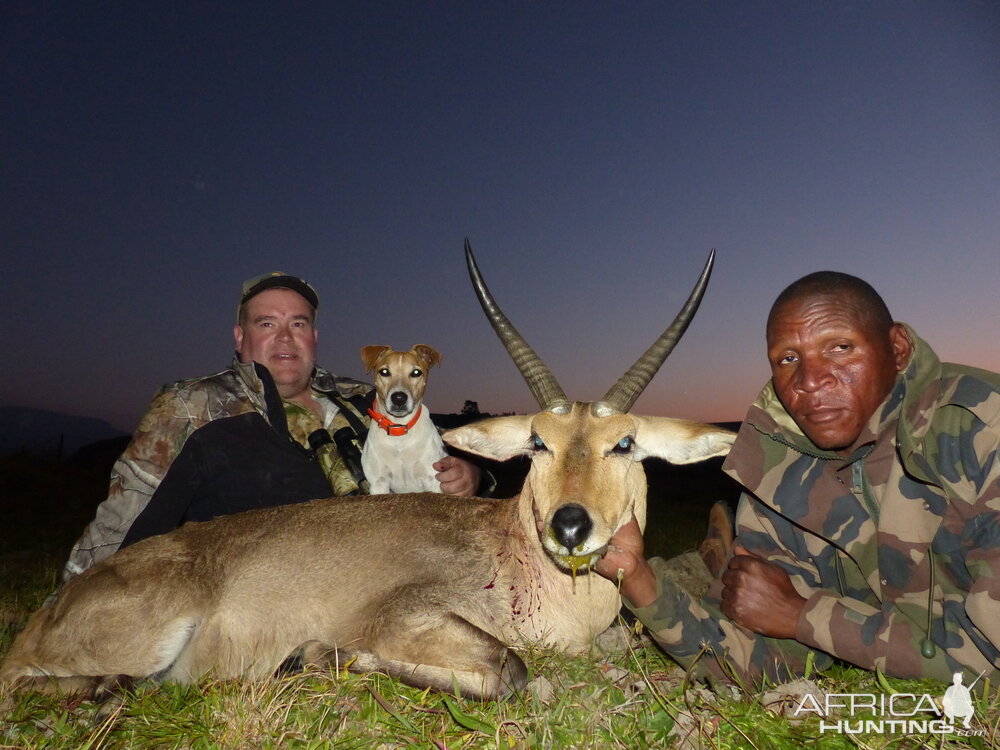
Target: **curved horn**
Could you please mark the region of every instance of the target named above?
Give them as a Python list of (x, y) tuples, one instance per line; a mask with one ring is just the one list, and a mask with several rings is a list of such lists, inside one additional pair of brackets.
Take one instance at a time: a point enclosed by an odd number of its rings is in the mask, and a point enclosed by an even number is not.
[(569, 403), (564, 392), (550, 371), (514, 327), (497, 305), (478, 269), (467, 237), (465, 243), (465, 255), (471, 280), (482, 308), (505, 348), (510, 355), (542, 410)]
[(602, 400), (606, 404), (624, 413), (628, 411), (649, 383), (678, 342), (690, 323), (699, 305), (705, 290), (714, 264), (715, 252), (714, 247), (710, 253), (704, 268), (687, 301), (672, 323), (606, 394)]

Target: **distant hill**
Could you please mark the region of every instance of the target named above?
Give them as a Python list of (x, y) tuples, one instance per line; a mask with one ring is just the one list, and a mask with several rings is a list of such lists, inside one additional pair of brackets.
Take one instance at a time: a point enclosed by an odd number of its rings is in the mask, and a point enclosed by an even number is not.
[(99, 441), (122, 437), (126, 434), (102, 419), (69, 415), (46, 410), (21, 407), (1, 406), (0, 411), (0, 456), (22, 453), (33, 455), (67, 458), (84, 446)]

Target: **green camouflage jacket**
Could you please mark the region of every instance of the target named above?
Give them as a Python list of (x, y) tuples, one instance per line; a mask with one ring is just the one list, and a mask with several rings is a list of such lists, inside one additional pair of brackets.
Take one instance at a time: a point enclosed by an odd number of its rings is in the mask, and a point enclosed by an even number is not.
[[(711, 673), (725, 672), (720, 662), (746, 676), (767, 673), (778, 679), (801, 670), (809, 649), (816, 650), (820, 667), (834, 656), (859, 666), (902, 677), (929, 677), (949, 681), (954, 671), (984, 672), (996, 682), (1000, 673), (1000, 374), (940, 362), (934, 352), (908, 328), (915, 349), (911, 361), (846, 458), (816, 449), (795, 425), (768, 383), (750, 409), (723, 469), (747, 489), (740, 501), (737, 518), (739, 542), (751, 552), (781, 565), (806, 603), (793, 641), (761, 637), (730, 622), (719, 612), (719, 581), (702, 601), (693, 601), (668, 581), (660, 581), (660, 598), (653, 604), (636, 612), (668, 652), (689, 666), (705, 646), (713, 655), (698, 661)], [(936, 645), (929, 659), (920, 653), (927, 637)]]
[[(156, 395), (127, 448), (114, 465), (108, 496), (71, 552), (62, 577), (66, 580), (116, 551), (137, 522), (152, 517), (152, 533), (161, 533), (186, 520), (207, 520), (185, 514), (193, 494), (212, 495), (225, 512), (234, 512), (258, 505), (274, 505), (336, 494), (347, 494), (353, 480), (337, 454), (326, 449), (318, 462), (306, 447), (306, 433), (323, 426), (332, 434), (349, 423), (329, 398), (318, 398), (329, 414), (325, 426), (310, 411), (282, 402), (265, 368), (235, 360), (229, 368), (214, 375), (167, 384)], [(345, 398), (370, 393), (371, 386), (363, 382), (337, 377), (317, 367), (311, 385), (316, 396), (335, 395)], [(367, 426), (368, 414), (354, 410), (354, 414)], [(173, 508), (174, 516), (164, 515), (160, 508)]]

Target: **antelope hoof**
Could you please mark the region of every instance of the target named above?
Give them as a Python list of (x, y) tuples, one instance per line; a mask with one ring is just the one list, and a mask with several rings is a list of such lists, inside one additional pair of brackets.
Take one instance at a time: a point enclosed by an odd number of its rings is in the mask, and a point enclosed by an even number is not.
[(522, 659), (512, 650), (506, 648), (506, 653), (501, 659), (499, 679), (500, 683), (497, 697), (503, 699), (519, 693), (526, 687), (528, 680), (528, 673), (527, 668)]
[(99, 679), (94, 688), (93, 700), (100, 704), (95, 716), (95, 721), (102, 723), (121, 710), (127, 694), (133, 692), (136, 679), (130, 675), (121, 674), (117, 675), (109, 675)]

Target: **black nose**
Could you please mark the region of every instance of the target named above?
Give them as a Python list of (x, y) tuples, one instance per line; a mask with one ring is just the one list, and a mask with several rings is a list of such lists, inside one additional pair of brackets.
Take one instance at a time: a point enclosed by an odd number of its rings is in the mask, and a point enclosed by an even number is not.
[(588, 538), (594, 526), (587, 511), (581, 505), (573, 503), (565, 505), (558, 509), (552, 519), (551, 526), (557, 541), (567, 549), (571, 551)]
[(407, 394), (404, 392), (398, 391), (391, 394), (391, 401), (394, 406), (404, 406), (407, 401)]

